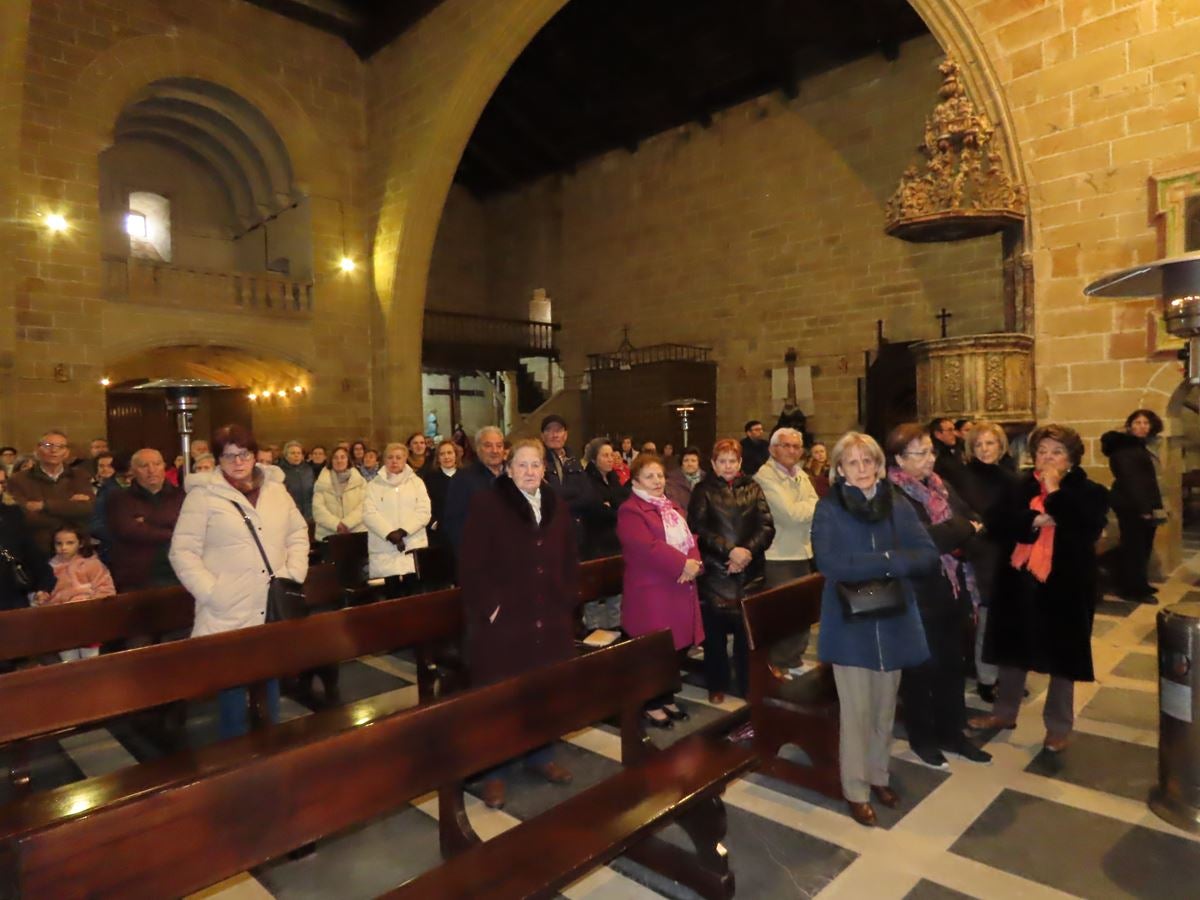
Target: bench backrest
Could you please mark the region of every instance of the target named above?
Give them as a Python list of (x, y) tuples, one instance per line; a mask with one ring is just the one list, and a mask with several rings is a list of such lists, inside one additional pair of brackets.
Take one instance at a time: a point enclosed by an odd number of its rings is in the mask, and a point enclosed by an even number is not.
[(774, 642), (809, 629), (820, 620), (821, 596), (825, 580), (821, 574), (813, 574), (745, 598), (742, 607), (749, 647), (753, 651), (764, 651)]
[(613, 596), (621, 593), (623, 589), (623, 581), (624, 561), (621, 555), (590, 560), (581, 564), (579, 579), (580, 603), (588, 602), (601, 598)]
[[(123, 781), (120, 772), (60, 788), (0, 811), (0, 837), (9, 845), (0, 856), (0, 880), (24, 897), (55, 896), (86, 879), (89, 896), (154, 897), (184, 895), (307, 843), (389, 811), (418, 796), (498, 764), (615, 713), (635, 724), (643, 702), (678, 686), (679, 676), (670, 633), (660, 632), (437, 702), (380, 718), (363, 702), (361, 722), (350, 707), (319, 713), (161, 763), (173, 763), (176, 772), (160, 771), (156, 790), (147, 783), (152, 765), (135, 768)], [(187, 778), (180, 765), (195, 773)]]
[(0, 678), (0, 744), (75, 727), (175, 701), (201, 698), (230, 687), (257, 682), (392, 649), (458, 637), (465, 625), (456, 588), (309, 616), (302, 619), (199, 637), (57, 665), (16, 671)]

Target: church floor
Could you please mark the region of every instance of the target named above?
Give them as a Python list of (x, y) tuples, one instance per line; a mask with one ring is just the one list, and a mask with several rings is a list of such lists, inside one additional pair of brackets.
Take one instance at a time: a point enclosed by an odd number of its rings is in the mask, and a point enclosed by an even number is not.
[[(1047, 679), (1033, 678), (1017, 730), (990, 737), (993, 765), (981, 767), (952, 758), (947, 772), (921, 766), (901, 739), (894, 749), (893, 782), (903, 800), (896, 811), (878, 807), (881, 827), (867, 830), (852, 822), (839, 803), (756, 774), (734, 783), (725, 794), (729, 828), (726, 842), (741, 898), (807, 897), (936, 900), (943, 898), (1168, 898), (1195, 896), (1200, 882), (1200, 838), (1172, 828), (1149, 811), (1144, 801), (1157, 773), (1156, 609), (1107, 600), (1097, 612), (1093, 643), (1098, 682), (1077, 686), (1077, 728), (1073, 743), (1058, 757), (1043, 752), (1040, 713)], [(373, 897), (437, 863), (436, 799), (432, 795), (400, 811), (320, 843), (312, 856), (269, 864), (203, 892), (200, 896), (229, 900)], [(615, 730), (603, 725), (566, 736), (558, 747), (559, 759), (576, 774), (569, 787), (547, 785), (519, 771), (511, 775), (507, 808), (495, 812), (470, 796), (467, 807), (474, 827), (485, 839), (605, 778), (618, 769), (619, 739)], [(112, 728), (75, 735), (45, 749), (33, 776), (39, 789), (128, 766), (152, 753), (130, 728)], [(623, 858), (566, 888), (565, 897), (601, 900), (692, 896)], [(344, 665), (341, 689), (346, 700), (396, 691), (417, 702), (413, 665), (400, 657), (380, 655)], [(1187, 537), (1188, 561), (1160, 591), (1162, 604), (1174, 603), (1200, 583), (1200, 537)], [(214, 703), (194, 706), (187, 726), (196, 744), (215, 740)], [(720, 715), (697, 686), (684, 686), (694, 728)], [(309, 710), (285, 698), (284, 716), (305, 715)], [(687, 729), (652, 734), (659, 743), (679, 738)], [(983, 709), (972, 692), (968, 702)]]

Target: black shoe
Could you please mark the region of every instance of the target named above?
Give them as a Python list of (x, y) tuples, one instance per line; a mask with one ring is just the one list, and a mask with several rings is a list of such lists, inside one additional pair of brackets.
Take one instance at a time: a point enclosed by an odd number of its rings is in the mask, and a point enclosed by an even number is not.
[(672, 720), (679, 721), (685, 721), (690, 718), (690, 714), (678, 702), (665, 705), (659, 708)]
[(912, 750), (922, 763), (932, 768), (944, 770), (949, 768), (948, 762), (942, 752), (937, 747), (924, 747), (912, 746)]
[(944, 745), (940, 748), (947, 753), (955, 755), (973, 763), (990, 764), (992, 760), (992, 755), (975, 745), (963, 736), (961, 739), (948, 745)]
[(991, 684), (977, 683), (977, 695), (988, 704), (994, 704), (995, 700), (995, 684)]

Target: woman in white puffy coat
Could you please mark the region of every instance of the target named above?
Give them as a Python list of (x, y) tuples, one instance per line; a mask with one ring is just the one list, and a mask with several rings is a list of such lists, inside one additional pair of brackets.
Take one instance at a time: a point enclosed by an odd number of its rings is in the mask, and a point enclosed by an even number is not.
[(316, 482), (312, 505), (316, 540), (322, 540), (334, 534), (367, 531), (363, 520), (363, 511), (367, 482), (359, 472), (350, 463), (349, 452), (343, 448), (336, 448), (331, 458), (330, 466), (322, 470)]
[(385, 578), (389, 598), (409, 593), (416, 587), (416, 568), (412, 551), (428, 546), (427, 527), (431, 518), (431, 506), (425, 483), (407, 464), (407, 447), (400, 443), (392, 443), (386, 447), (383, 467), (375, 478), (367, 484), (362, 517), (368, 531), (369, 575), (371, 579)]
[[(269, 575), (261, 554), (243, 516), (253, 524), (275, 575), (303, 582), (307, 576), (309, 546), (307, 524), (284, 485), (283, 472), (276, 467), (255, 465), (258, 444), (248, 430), (236, 425), (221, 428), (215, 436), (213, 448), (219, 468), (194, 480), (185, 500), (172, 537), (169, 559), (180, 581), (195, 599), (193, 638), (263, 624), (265, 620)], [(229, 737), (246, 732), (247, 709), (245, 688), (235, 688), (220, 692), (220, 736)], [(278, 717), (278, 682), (269, 684), (268, 702), (273, 721)]]

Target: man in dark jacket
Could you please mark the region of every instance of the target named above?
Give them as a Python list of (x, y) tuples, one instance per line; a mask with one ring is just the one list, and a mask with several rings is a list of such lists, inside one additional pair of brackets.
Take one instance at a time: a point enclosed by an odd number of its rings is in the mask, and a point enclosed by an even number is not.
[(758, 420), (749, 420), (744, 425), (745, 437), (741, 440), (742, 456), (742, 466), (741, 470), (747, 477), (752, 478), (770, 457), (769, 446), (765, 434), (763, 423)]
[(70, 468), (65, 465), (71, 451), (68, 439), (62, 432), (48, 430), (40, 439), (36, 450), (37, 464), (32, 469), (13, 475), (9, 483), (9, 492), (22, 508), (27, 526), (31, 531), (38, 549), (48, 558), (53, 553), (53, 537), (56, 530), (68, 523), (85, 529), (91, 515), (94, 499), (89, 468), (85, 466)]
[(133, 481), (127, 489), (118, 491), (108, 499), (108, 529), (113, 541), (111, 569), (115, 584), (120, 592), (146, 588), (174, 585), (179, 583), (167, 556), (174, 528), (184, 500), (184, 491), (166, 481), (166, 465), (158, 449), (145, 448), (134, 454), (131, 463)]
[(545, 481), (567, 501), (575, 525), (577, 538), (582, 544), (585, 534), (583, 519), (594, 502), (592, 486), (579, 460), (571, 455), (567, 446), (568, 433), (566, 419), (556, 414), (550, 414), (543, 419), (541, 425), (541, 438), (545, 451)]
[(934, 471), (945, 481), (961, 493), (964, 485), (964, 463), (954, 421), (946, 418), (936, 418), (929, 424), (929, 431), (935, 453)]
[(471, 500), (475, 493), (492, 487), (496, 479), (503, 471), (505, 450), (503, 433), (496, 426), (485, 426), (476, 433), (475, 449), (479, 459), (457, 473), (450, 483), (446, 495), (442, 527), (456, 556), (466, 522)]

